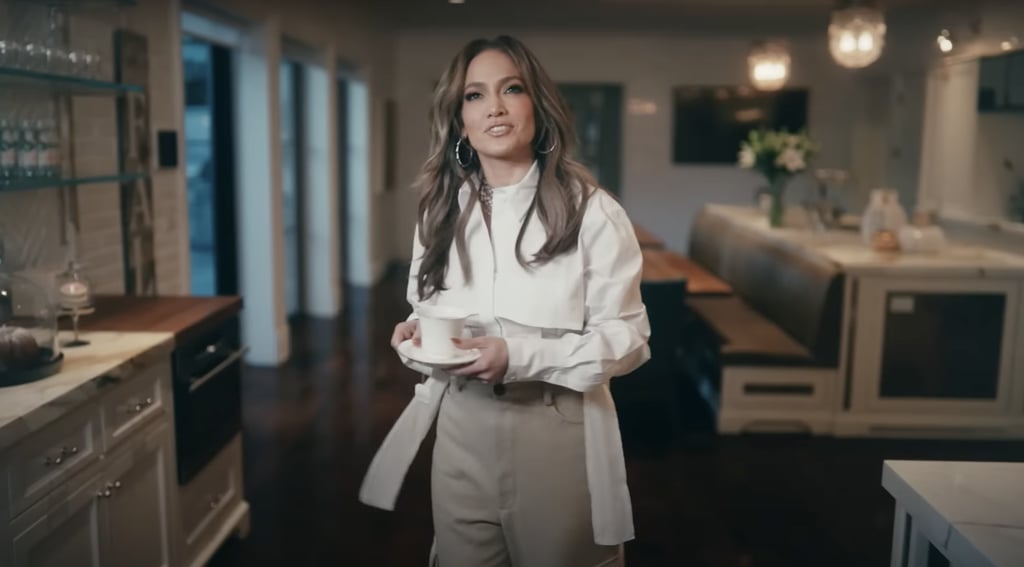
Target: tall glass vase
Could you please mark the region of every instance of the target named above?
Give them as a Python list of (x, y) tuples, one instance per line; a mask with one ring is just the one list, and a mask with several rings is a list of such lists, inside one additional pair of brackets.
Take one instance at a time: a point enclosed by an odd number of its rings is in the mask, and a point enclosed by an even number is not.
[(785, 211), (784, 194), (786, 186), (788, 182), (788, 176), (783, 174), (768, 175), (769, 186), (768, 191), (770, 198), (770, 205), (768, 214), (769, 224), (772, 228), (778, 228), (783, 225), (784, 211)]

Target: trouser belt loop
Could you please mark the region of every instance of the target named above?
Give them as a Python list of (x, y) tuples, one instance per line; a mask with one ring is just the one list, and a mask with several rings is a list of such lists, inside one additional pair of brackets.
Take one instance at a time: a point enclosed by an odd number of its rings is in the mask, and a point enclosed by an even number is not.
[(551, 389), (546, 383), (543, 388), (543, 398), (545, 406), (549, 406), (553, 405), (553, 395)]

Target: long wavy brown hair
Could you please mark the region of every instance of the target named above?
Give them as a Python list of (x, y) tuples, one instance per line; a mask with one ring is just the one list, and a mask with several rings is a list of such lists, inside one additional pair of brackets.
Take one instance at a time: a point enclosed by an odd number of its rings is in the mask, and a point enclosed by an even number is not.
[[(454, 241), (463, 272), (469, 281), (473, 277), (467, 254), (465, 233), (470, 213), (478, 201), (480, 163), (474, 151), (465, 168), (459, 164), (456, 151), (463, 127), (461, 115), (466, 74), (470, 62), (483, 51), (496, 50), (507, 55), (514, 62), (533, 105), (535, 131), (533, 145), (540, 172), (538, 187), (516, 241), (516, 256), (519, 264), (527, 268), (545, 263), (575, 248), (591, 188), (596, 185), (589, 171), (570, 156), (577, 137), (571, 113), (565, 100), (534, 54), (520, 41), (507, 35), (490, 39), (476, 39), (465, 45), (455, 56), (437, 83), (429, 116), (431, 139), (429, 155), (415, 184), (420, 196), (418, 208), (418, 233), (424, 252), (418, 273), (417, 289), (421, 301), (447, 288), (445, 282), (451, 245)], [(546, 230), (547, 240), (528, 260), (522, 253), (521, 243), (528, 225), (536, 217)], [(458, 191), (465, 181), (472, 187), (471, 199), (460, 213)], [(468, 141), (463, 141), (463, 163), (467, 163), (465, 147)]]

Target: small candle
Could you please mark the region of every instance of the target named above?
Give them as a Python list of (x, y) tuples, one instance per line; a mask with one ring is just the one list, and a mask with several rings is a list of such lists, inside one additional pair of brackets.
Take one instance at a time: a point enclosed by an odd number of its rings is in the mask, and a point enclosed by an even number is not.
[(69, 281), (60, 285), (60, 292), (62, 296), (62, 304), (70, 308), (84, 306), (88, 301), (88, 287), (85, 283), (78, 281)]
[(61, 286), (61, 292), (66, 295), (71, 296), (77, 296), (87, 292), (87, 286), (80, 282), (73, 281), (65, 283)]

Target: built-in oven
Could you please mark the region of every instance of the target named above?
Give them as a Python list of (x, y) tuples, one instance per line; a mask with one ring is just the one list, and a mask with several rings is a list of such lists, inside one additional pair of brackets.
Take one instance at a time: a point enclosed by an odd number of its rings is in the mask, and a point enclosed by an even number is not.
[(180, 344), (173, 355), (175, 419), (178, 475), (178, 485), (185, 485), (241, 431), (241, 381), (243, 349), (241, 344), (239, 318), (235, 316), (208, 328)]

